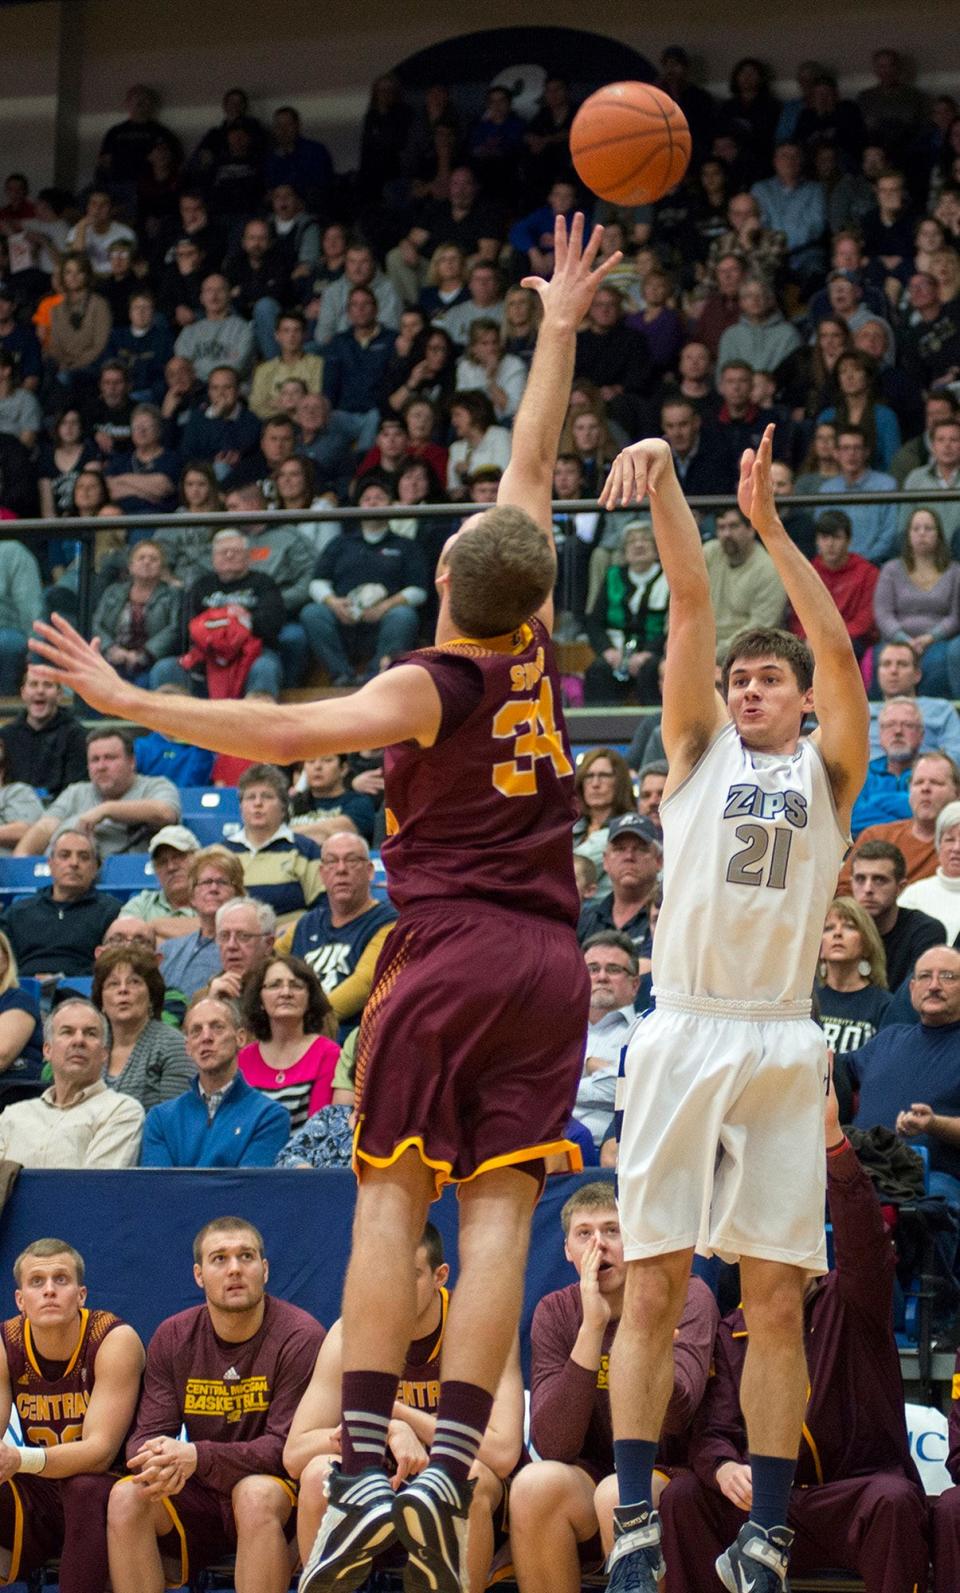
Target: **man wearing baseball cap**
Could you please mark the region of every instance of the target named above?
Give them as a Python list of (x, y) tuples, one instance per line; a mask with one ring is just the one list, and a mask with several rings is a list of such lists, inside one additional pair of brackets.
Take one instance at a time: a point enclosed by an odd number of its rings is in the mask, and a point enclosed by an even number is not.
[(613, 929), (625, 933), (634, 943), (638, 957), (645, 958), (650, 955), (650, 933), (648, 905), (656, 887), (662, 863), (662, 844), (659, 833), (651, 820), (636, 813), (625, 813), (610, 821), (607, 843), (603, 856), (603, 866), (612, 886), (610, 893), (599, 899), (590, 899), (583, 907), (578, 926), (578, 938), (581, 945), (598, 932)]
[[(149, 851), (159, 888), (154, 890), (144, 889), (130, 899), (125, 908), (125, 913), (149, 922), (162, 920), (170, 927), (165, 930), (158, 925), (159, 935), (165, 939), (169, 933), (185, 933), (195, 925), (195, 911), (191, 905), (188, 873), (191, 855), (200, 850), (200, 841), (185, 825), (165, 825), (155, 833), (149, 842)], [(173, 927), (174, 920), (187, 920), (182, 926)]]

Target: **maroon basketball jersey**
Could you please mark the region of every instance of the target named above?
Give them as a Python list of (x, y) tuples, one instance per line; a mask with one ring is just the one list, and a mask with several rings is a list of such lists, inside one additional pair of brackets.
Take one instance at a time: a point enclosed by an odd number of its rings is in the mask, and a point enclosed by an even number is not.
[(400, 910), (433, 898), (476, 898), (497, 906), (576, 923), (580, 911), (572, 864), (572, 824), (575, 816), (573, 764), (562, 714), (560, 684), (554, 650), (545, 627), (536, 618), (511, 635), (474, 641), (456, 641), (408, 655), (402, 661), (428, 670), (443, 704), (441, 726), (435, 745), (426, 749), (407, 742), (386, 749), (385, 780), (388, 837), (382, 848), (392, 899)]
[(84, 1419), (95, 1381), (95, 1360), (101, 1344), (109, 1332), (122, 1324), (119, 1318), (107, 1311), (82, 1309), (76, 1346), (68, 1362), (49, 1362), (40, 1357), (35, 1347), (29, 1322), (20, 1314), (3, 1322), (0, 1331), (7, 1360), (14, 1405), (19, 1418), (24, 1441), (28, 1446), (51, 1447), (81, 1439)]
[(398, 1386), (397, 1400), (409, 1408), (434, 1415), (439, 1405), (441, 1353), (448, 1315), (449, 1295), (445, 1288), (440, 1288), (441, 1316), (437, 1329), (428, 1337), (411, 1342)]

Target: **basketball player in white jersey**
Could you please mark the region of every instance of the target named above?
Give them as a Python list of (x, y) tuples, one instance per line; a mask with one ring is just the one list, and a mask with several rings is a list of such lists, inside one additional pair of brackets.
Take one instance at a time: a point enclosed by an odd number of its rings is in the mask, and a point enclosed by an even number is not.
[[(732, 642), (723, 669), (724, 700), (714, 689), (715, 628), (699, 531), (680, 489), (666, 442), (641, 441), (618, 456), (600, 500), (609, 509), (649, 497), (659, 555), (671, 589), (662, 732), (670, 770), (660, 814), (664, 833), (664, 897), (652, 953), (656, 1009), (641, 1022), (626, 1054), (618, 1181), (627, 1276), (624, 1308), (610, 1371), (620, 1504), (609, 1567), (611, 1593), (654, 1593), (663, 1568), (658, 1517), (651, 1507), (651, 1467), (673, 1380), (672, 1337), (682, 1307), (694, 1251), (740, 1260), (743, 1304), (750, 1336), (741, 1394), (750, 1442), (751, 1468), (721, 1468), (717, 1484), (751, 1517), (716, 1569), (729, 1593), (781, 1593), (793, 1534), (785, 1524), (808, 1391), (801, 1323), (808, 1276), (826, 1270), (824, 1235), (826, 1053), (821, 1032), (809, 1014), (821, 929), (847, 842), (850, 809), (866, 774), (869, 714), (859, 669), (842, 619), (822, 582), (788, 537), (777, 514), (770, 481), (773, 426), (742, 461), (738, 500), (772, 559), (810, 643), (776, 630), (745, 631)], [(801, 720), (815, 709), (820, 728), (802, 741)]]

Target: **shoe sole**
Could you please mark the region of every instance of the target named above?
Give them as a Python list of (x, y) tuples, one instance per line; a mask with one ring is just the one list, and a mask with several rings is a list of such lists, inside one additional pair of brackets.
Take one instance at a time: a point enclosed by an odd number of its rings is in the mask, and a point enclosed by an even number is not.
[(715, 1572), (727, 1593), (738, 1593), (736, 1582), (732, 1567), (725, 1553), (715, 1563)]
[(404, 1576), (405, 1593), (459, 1593), (461, 1589), (461, 1578), (452, 1569), (449, 1561), (440, 1547), (442, 1529), (438, 1523), (439, 1513), (436, 1506), (423, 1499), (405, 1499), (401, 1496), (397, 1532), (401, 1544), (408, 1554), (408, 1566)]
[(367, 1532), (362, 1532), (363, 1523), (356, 1523), (354, 1539), (331, 1551), (328, 1557), (305, 1569), (298, 1583), (298, 1593), (344, 1593), (353, 1593), (368, 1578), (375, 1557), (396, 1540), (397, 1534), (391, 1513), (378, 1521), (369, 1523)]

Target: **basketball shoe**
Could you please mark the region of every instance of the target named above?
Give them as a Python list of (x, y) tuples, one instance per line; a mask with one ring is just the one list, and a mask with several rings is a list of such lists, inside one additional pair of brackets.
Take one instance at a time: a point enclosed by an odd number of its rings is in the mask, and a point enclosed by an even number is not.
[(657, 1584), (666, 1572), (660, 1548), (661, 1535), (659, 1515), (645, 1501), (636, 1505), (615, 1507), (614, 1512), (614, 1543), (606, 1564), (608, 1579), (608, 1593), (657, 1593)]
[(466, 1588), (465, 1551), (468, 1519), (474, 1483), (458, 1484), (438, 1467), (429, 1466), (396, 1494), (394, 1514), (397, 1534), (408, 1555), (404, 1578), (405, 1593), (459, 1593)]
[(785, 1593), (789, 1553), (794, 1537), (793, 1531), (785, 1527), (766, 1529), (749, 1520), (741, 1529), (734, 1544), (719, 1557), (716, 1563), (717, 1575), (728, 1593)]
[(357, 1475), (345, 1476), (334, 1463), (323, 1486), (328, 1503), (314, 1544), (297, 1585), (300, 1593), (351, 1593), (366, 1580), (376, 1556), (396, 1541), (393, 1511), (395, 1495), (383, 1470), (378, 1467), (367, 1468)]

